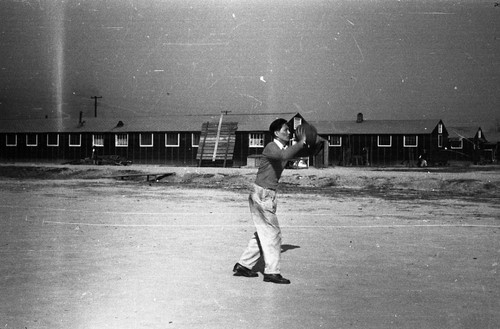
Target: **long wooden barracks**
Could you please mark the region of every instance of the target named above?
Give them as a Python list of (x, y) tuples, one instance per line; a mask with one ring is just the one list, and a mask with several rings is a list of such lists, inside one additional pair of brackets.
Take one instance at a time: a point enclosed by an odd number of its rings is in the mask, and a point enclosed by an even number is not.
[[(307, 121), (300, 113), (279, 113), (259, 115), (233, 114), (228, 113), (219, 115), (172, 115), (159, 118), (142, 117), (130, 118), (86, 118), (77, 120), (61, 119), (14, 120), (0, 120), (0, 160), (6, 162), (49, 162), (64, 163), (113, 156), (119, 157), (136, 164), (156, 164), (178, 166), (232, 166), (236, 167), (252, 165), (262, 152), (264, 147), (271, 139), (268, 130), (269, 124), (278, 117), (287, 118), (292, 131), (300, 124)], [(356, 165), (385, 166), (404, 164), (416, 164), (420, 156), (424, 156), (429, 164), (444, 164), (447, 159), (444, 151), (449, 145), (449, 134), (442, 120), (364, 120), (361, 113), (351, 121), (314, 121), (308, 122), (317, 128), (322, 144), (315, 155), (309, 157), (309, 164), (316, 167), (343, 165)]]

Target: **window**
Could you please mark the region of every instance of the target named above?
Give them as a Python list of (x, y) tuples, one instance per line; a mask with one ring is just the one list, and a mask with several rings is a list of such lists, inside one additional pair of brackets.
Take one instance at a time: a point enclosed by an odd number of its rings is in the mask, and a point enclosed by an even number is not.
[(439, 148), (443, 147), (443, 137), (442, 135), (438, 135), (438, 146)]
[(338, 147), (342, 146), (342, 137), (340, 136), (330, 135), (328, 136), (329, 146)]
[(81, 145), (81, 134), (70, 134), (69, 137), (69, 146), (72, 147), (80, 147)]
[(26, 137), (26, 146), (31, 146), (31, 147), (39, 145), (38, 144), (38, 135), (36, 134), (27, 134)]
[(459, 140), (454, 140), (450, 141), (450, 148), (453, 149), (463, 149), (463, 140), (461, 139), (457, 139)]
[(262, 133), (250, 133), (249, 136), (249, 147), (252, 148), (259, 148), (264, 147), (264, 134)]
[(128, 134), (115, 134), (115, 146), (118, 147), (127, 147), (128, 145)]
[(378, 145), (378, 147), (391, 147), (392, 145), (392, 136), (390, 135), (379, 135), (377, 139)]
[(298, 126), (302, 124), (302, 119), (298, 117), (294, 117), (293, 120), (294, 120), (293, 123), (293, 129), (295, 130)]
[(192, 147), (198, 147), (200, 142), (200, 134), (198, 133), (192, 133)]
[(440, 123), (438, 125), (438, 133), (441, 134), (443, 133), (443, 125), (444, 124)]
[(478, 138), (481, 139), (482, 137), (482, 131), (480, 130), (478, 130)]
[(101, 134), (97, 134), (93, 135), (93, 146), (104, 146), (104, 136)]
[(179, 142), (179, 134), (177, 133), (166, 133), (165, 136), (165, 146), (168, 147), (179, 147), (180, 143)]
[(17, 146), (17, 135), (15, 134), (7, 134), (6, 137), (6, 146)]
[(418, 136), (414, 135), (403, 136), (403, 141), (404, 147), (417, 147), (418, 145)]
[(50, 133), (48, 134), (47, 135), (47, 146), (54, 147), (60, 146), (59, 145), (59, 134)]
[(152, 133), (150, 134), (140, 134), (139, 137), (140, 147), (153, 147), (153, 135)]

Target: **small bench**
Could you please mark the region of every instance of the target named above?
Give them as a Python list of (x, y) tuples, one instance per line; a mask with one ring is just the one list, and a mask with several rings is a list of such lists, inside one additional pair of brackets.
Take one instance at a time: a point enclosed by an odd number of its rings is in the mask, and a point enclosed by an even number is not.
[(128, 178), (145, 176), (147, 181), (153, 181), (157, 182), (162, 179), (164, 178), (176, 174), (171, 172), (172, 173), (150, 173), (130, 174), (124, 174), (106, 177), (109, 178), (118, 178), (122, 180)]

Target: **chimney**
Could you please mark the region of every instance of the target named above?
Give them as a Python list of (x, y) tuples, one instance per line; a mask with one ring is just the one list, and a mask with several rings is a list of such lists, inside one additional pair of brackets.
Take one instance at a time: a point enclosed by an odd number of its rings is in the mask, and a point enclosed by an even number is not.
[(356, 122), (358, 123), (362, 123), (364, 121), (363, 116), (363, 114), (362, 113), (358, 113), (357, 116), (357, 118)]
[(86, 122), (82, 120), (83, 118), (83, 113), (81, 110), (79, 113), (79, 118), (78, 127), (83, 127), (83, 126), (85, 123)]

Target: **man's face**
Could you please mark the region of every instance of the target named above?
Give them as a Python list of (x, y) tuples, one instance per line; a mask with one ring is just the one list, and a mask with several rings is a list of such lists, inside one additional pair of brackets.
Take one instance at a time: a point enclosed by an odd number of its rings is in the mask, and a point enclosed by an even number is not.
[(284, 124), (281, 128), (280, 130), (275, 132), (276, 138), (277, 138), (284, 144), (288, 143), (290, 139), (290, 133), (289, 128), (287, 124)]

